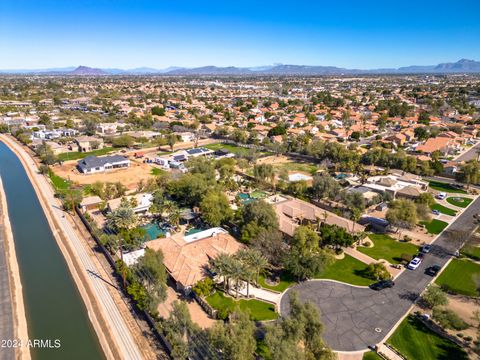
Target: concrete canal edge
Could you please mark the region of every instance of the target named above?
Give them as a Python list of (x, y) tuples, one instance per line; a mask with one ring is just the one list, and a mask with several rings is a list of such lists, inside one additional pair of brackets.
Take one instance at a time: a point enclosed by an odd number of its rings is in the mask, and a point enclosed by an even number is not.
[[(3, 224), (3, 232), (8, 272), (13, 315), (14, 337), (22, 342), (20, 344), (26, 344), (29, 338), (25, 311), (23, 297), (22, 287), (19, 269), (16, 254), (12, 230), (9, 217), (6, 198), (1, 177), (0, 178), (0, 212)], [(20, 346), (16, 348), (16, 358), (23, 360), (30, 360), (31, 358), (30, 352), (28, 346)]]
[(123, 358), (123, 354), (120, 354), (117, 342), (106, 320), (101, 307), (96, 296), (86, 273), (82, 271), (82, 267), (75, 251), (69, 240), (51, 212), (51, 209), (47, 206), (48, 202), (35, 178), (35, 176), (27, 162), (32, 159), (26, 159), (24, 154), (17, 149), (18, 144), (13, 140), (4, 135), (0, 135), (0, 139), (17, 157), (25, 171), (34, 190), (37, 196), (53, 235), (66, 262), (71, 275), (77, 287), (87, 311), (88, 317), (93, 326), (105, 356), (108, 360), (119, 359)]

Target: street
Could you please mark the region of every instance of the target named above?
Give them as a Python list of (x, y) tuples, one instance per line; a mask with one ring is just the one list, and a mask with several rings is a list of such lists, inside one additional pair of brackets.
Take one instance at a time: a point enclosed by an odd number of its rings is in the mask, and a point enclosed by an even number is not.
[(325, 326), (324, 338), (327, 344), (337, 351), (355, 351), (367, 349), (367, 347), (382, 342), (389, 332), (407, 312), (419, 295), (433, 279), (424, 273), (425, 269), (434, 264), (444, 267), (457, 248), (449, 244), (448, 231), (472, 232), (476, 226), (473, 221), (473, 215), (480, 212), (480, 198), (476, 199), (435, 241), (432, 245), (432, 250), (425, 258), (419, 268), (415, 271), (405, 270), (395, 281), (396, 285), (392, 288), (377, 292), (366, 287), (357, 287), (346, 284), (324, 280), (312, 280), (301, 283), (287, 290), (281, 300), (280, 311), (282, 315), (289, 314), (288, 292), (298, 291), (301, 300), (314, 302), (321, 312), (322, 320)]

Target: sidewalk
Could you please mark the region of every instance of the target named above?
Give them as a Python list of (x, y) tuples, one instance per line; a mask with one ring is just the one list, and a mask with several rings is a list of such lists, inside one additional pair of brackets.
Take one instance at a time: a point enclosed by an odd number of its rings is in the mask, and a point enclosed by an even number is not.
[(382, 259), (377, 260), (372, 258), (365, 254), (359, 251), (354, 248), (343, 248), (344, 252), (349, 255), (362, 262), (368, 265), (369, 264), (373, 263), (382, 262), (384, 263), (387, 269), (392, 276), (394, 278), (395, 278), (403, 272), (404, 268), (398, 269), (392, 267), (390, 263), (386, 260)]

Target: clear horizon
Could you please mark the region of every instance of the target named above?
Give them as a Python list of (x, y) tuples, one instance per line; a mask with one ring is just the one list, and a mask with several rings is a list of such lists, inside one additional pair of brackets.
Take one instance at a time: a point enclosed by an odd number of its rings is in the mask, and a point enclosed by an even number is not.
[(29, 0), (3, 0), (0, 4), (0, 54), (0, 70), (60, 68), (82, 65), (97, 68), (113, 68), (128, 69), (142, 67), (161, 69), (173, 66), (185, 67), (218, 66), (254, 67), (276, 64), (314, 65), (361, 69), (392, 68), (414, 65), (433, 65), (446, 62), (455, 62), (462, 58), (480, 60), (480, 22), (478, 18), (480, 3), (476, 1), (458, 0), (453, 7), (448, 0), (415, 2), (408, 0), (399, 6), (375, 0), (365, 4), (345, 0), (341, 6), (323, 0), (312, 4), (305, 0), (297, 1), (293, 9), (286, 1), (245, 1), (233, 4), (220, 1), (211, 1), (201, 4), (188, 0), (183, 2), (142, 0), (136, 1), (119, 0), (113, 3), (107, 0), (70, 2), (47, 0), (40, 3)]

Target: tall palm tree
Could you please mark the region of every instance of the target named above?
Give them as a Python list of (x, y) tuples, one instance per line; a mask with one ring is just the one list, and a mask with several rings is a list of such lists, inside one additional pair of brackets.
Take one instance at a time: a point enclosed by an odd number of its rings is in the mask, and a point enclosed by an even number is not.
[(210, 260), (210, 264), (211, 270), (223, 278), (223, 283), (224, 293), (229, 287), (230, 278), (232, 271), (232, 267), (233, 257), (226, 253), (220, 253), (214, 258)]
[[(234, 257), (232, 257), (233, 260), (231, 264), (231, 275), (230, 273), (231, 278), (235, 281), (235, 297), (238, 298), (240, 281), (242, 280), (249, 279), (249, 270), (247, 266), (243, 262), (238, 259)], [(247, 297), (249, 296), (249, 287), (247, 287)], [(247, 286), (248, 286), (249, 282), (247, 282)]]
[[(107, 226), (118, 232), (122, 230), (127, 230), (132, 228), (136, 226), (138, 220), (132, 208), (125, 206), (121, 206), (113, 211), (107, 215)], [(126, 267), (123, 261), (123, 239), (120, 235), (118, 245), (119, 243), (120, 256), (122, 264), (122, 274), (123, 284), (126, 288)]]
[(270, 265), (266, 257), (262, 255), (260, 251), (253, 249), (240, 250), (239, 255), (240, 253), (244, 262), (248, 267), (251, 271), (254, 276), (255, 282), (258, 286), (258, 280), (260, 275), (270, 268)]

